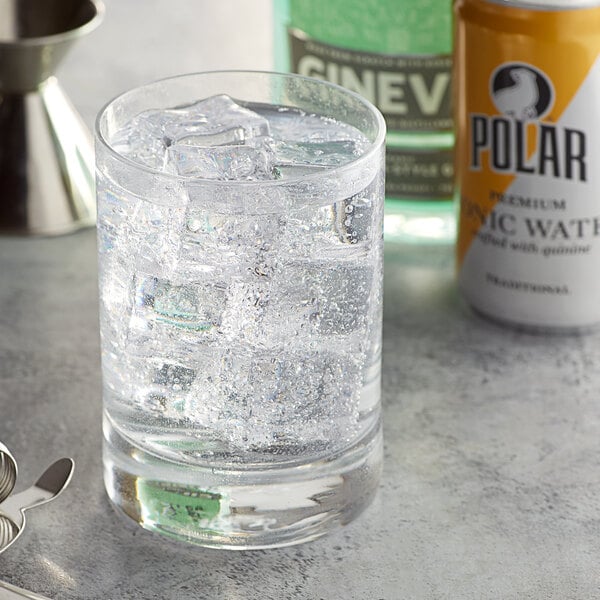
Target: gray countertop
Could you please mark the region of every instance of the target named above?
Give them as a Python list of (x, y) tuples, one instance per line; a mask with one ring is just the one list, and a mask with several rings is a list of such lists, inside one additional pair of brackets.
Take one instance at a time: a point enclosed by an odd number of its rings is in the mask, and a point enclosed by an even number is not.
[[(60, 600), (178, 599), (345, 599), (600, 599), (600, 333), (578, 336), (529, 335), (504, 329), (473, 316), (462, 304), (455, 291), (451, 248), (391, 245), (386, 246), (383, 383), (386, 450), (384, 475), (376, 500), (356, 522), (312, 544), (271, 551), (231, 552), (193, 548), (166, 541), (128, 523), (114, 512), (103, 490), (101, 462), (101, 399), (94, 231), (89, 230), (53, 239), (0, 239), (0, 438), (12, 449), (20, 465), (19, 488), (31, 483), (51, 460), (67, 454), (76, 459), (76, 473), (70, 488), (52, 504), (29, 514), (28, 528), (20, 540), (0, 557), (0, 578)], [(108, 0), (105, 24), (74, 48), (58, 75), (88, 124), (107, 99), (132, 86), (169, 74), (218, 68), (270, 68), (270, 7), (267, 1)]]

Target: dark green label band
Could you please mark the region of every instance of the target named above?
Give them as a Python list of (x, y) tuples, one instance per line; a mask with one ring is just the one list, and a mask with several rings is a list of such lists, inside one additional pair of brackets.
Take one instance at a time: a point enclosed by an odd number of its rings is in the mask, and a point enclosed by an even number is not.
[(185, 527), (193, 529), (204, 527), (220, 514), (221, 506), (221, 495), (201, 490), (192, 486), (170, 484), (158, 481), (139, 479), (137, 487), (138, 496), (141, 503), (145, 508), (147, 519), (163, 526), (176, 528)]
[(424, 200), (446, 200), (452, 197), (453, 191), (453, 150), (434, 150), (422, 151), (413, 149), (409, 150), (387, 147), (386, 154), (386, 196)]
[(300, 74), (330, 81), (360, 94), (378, 107), (384, 115), (389, 130), (410, 131), (431, 131), (448, 130), (452, 128), (450, 100), (451, 57), (447, 55), (389, 55), (365, 52), (336, 47), (310, 38), (303, 32), (297, 29), (288, 29), (292, 71)]

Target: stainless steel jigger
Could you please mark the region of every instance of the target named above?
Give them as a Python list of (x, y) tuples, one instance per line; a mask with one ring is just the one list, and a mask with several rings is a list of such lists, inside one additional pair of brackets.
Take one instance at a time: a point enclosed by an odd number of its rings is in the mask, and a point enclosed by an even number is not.
[(0, 0), (0, 232), (25, 235), (35, 234), (50, 235), (65, 233), (95, 223), (93, 147), (91, 134), (53, 76), (58, 64), (75, 40), (94, 29), (101, 20), (105, 8), (99, 0)]

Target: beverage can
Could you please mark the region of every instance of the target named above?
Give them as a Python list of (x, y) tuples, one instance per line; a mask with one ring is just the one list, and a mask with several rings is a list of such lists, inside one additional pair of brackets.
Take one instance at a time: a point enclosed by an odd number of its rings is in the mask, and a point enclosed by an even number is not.
[(455, 112), (456, 126), (455, 191), (460, 203), (457, 257), (459, 286), (467, 302), (477, 311), (503, 322), (536, 329), (581, 329), (600, 322), (600, 176), (600, 7), (598, 2), (494, 2), (482, 0), (456, 0), (455, 5)]

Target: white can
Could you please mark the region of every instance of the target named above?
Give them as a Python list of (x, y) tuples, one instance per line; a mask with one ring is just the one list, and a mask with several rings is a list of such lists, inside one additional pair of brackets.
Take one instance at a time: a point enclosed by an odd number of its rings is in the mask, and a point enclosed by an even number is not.
[(456, 192), (460, 202), (459, 232), (457, 248), (459, 284), (464, 297), (477, 311), (503, 322), (535, 329), (582, 329), (600, 322), (600, 9), (597, 2), (494, 2), (483, 0), (457, 0), (455, 48)]

